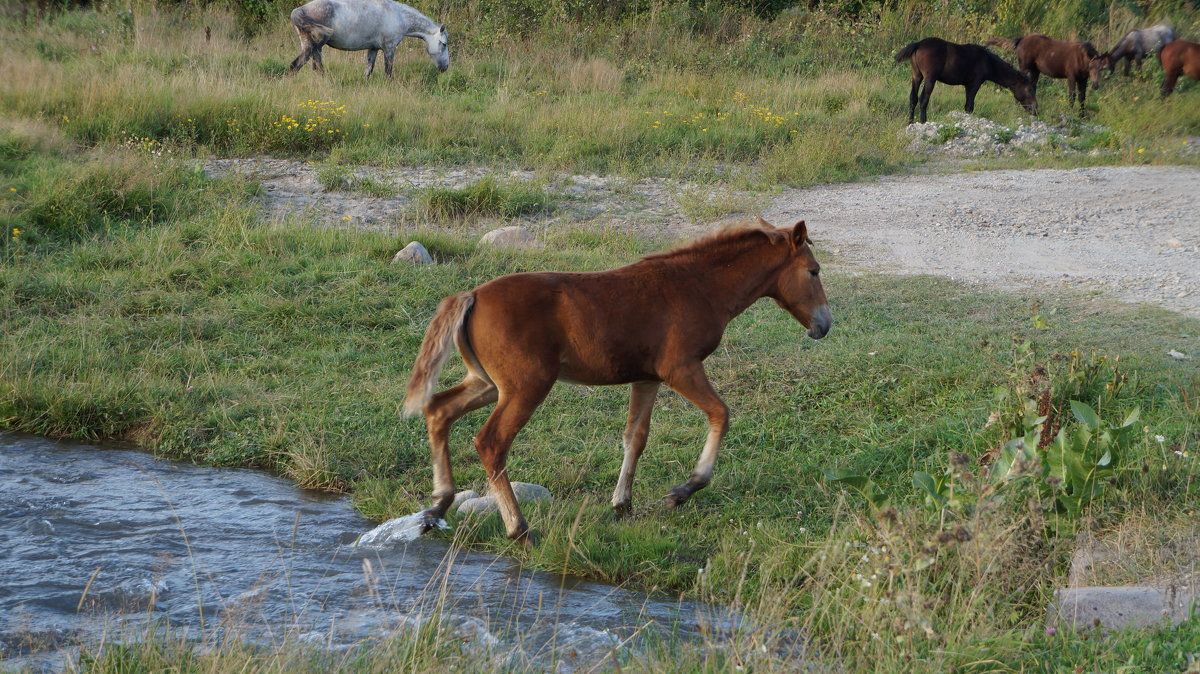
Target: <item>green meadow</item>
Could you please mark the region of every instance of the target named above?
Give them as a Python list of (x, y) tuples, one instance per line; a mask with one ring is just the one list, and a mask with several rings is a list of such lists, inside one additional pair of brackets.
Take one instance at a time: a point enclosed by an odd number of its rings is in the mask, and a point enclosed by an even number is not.
[[(326, 53), (327, 74), (284, 74), (298, 47), (280, 5), (158, 4), (133, 0), (50, 11), (40, 21), (18, 4), (0, 5), (0, 82), (0, 429), (87, 440), (126, 439), (172, 459), (274, 470), (304, 486), (349, 493), (363, 513), (380, 520), (423, 509), (432, 483), (424, 425), (400, 415), (409, 366), (440, 298), (518, 270), (604, 270), (683, 242), (577, 228), (545, 232), (545, 249), (509, 252), (482, 248), (453, 225), (482, 212), (511, 219), (548, 206), (530, 185), (486, 181), (464, 190), (430, 190), (418, 201), (415, 230), (376, 232), (318, 229), (301, 219), (262, 221), (247, 181), (204, 177), (205, 158), (270, 155), (323, 163), (322, 182), (342, 190), (350, 183), (338, 166), (484, 166), (679, 179), (755, 192), (905, 170), (928, 161), (906, 150), (908, 66), (891, 62), (896, 48), (930, 33), (969, 42), (1036, 29), (1108, 45), (1134, 24), (1170, 16), (1183, 36), (1195, 36), (1192, 4), (964, 3), (939, 12), (920, 3), (855, 3), (786, 7), (649, 3), (639, 7), (454, 1), (428, 13), (451, 26), (451, 69), (439, 76), (417, 44), (397, 57), (396, 77), (362, 80), (362, 54)], [(659, 499), (691, 471), (707, 431), (702, 414), (673, 392), (660, 392), (634, 491), (634, 517), (617, 520), (607, 504), (618, 473), (628, 390), (559, 385), (516, 440), (508, 465), (513, 479), (546, 485), (555, 499), (525, 512), (541, 541), (531, 549), (507, 541), (498, 518), (456, 523), (446, 540), (520, 559), (527, 565), (732, 606), (766, 627), (725, 644), (663, 645), (613, 668), (704, 671), (828, 669), (901, 671), (1185, 671), (1200, 653), (1200, 624), (1096, 637), (1045, 629), (1045, 606), (1065, 577), (1077, 537), (1139, 525), (1195, 542), (1200, 416), (1200, 360), (1172, 361), (1169, 350), (1200, 354), (1200, 320), (1085, 293), (993, 291), (940, 278), (849, 274), (817, 246), (836, 325), (818, 342), (770, 302), (759, 303), (733, 322), (706, 368), (733, 415), (712, 484), (679, 509), (666, 510)], [(87, 671), (520, 670), (467, 652), (435, 631), (343, 656), (250, 652), (234, 645), (199, 653), (169, 638), (80, 657)], [(1193, 81), (1159, 101), (1157, 64), (1129, 82), (1113, 77), (1090, 102), (1089, 121), (1112, 130), (1098, 154), (1065, 152), (1003, 160), (1005, 167), (1196, 161), (1172, 149), (1200, 132), (1200, 90)], [(471, 439), (487, 410), (459, 420), (450, 443), (459, 488), (486, 485)], [(1007, 91), (985, 88), (976, 113), (1011, 124), (1022, 112)], [(391, 265), (391, 254), (415, 237), (429, 247), (437, 266)], [(787, 659), (779, 645), (798, 632), (809, 639), (816, 664)], [(1064, 85), (1043, 85), (1043, 116), (1067, 116)], [(930, 119), (962, 107), (962, 88), (938, 87)], [(463, 372), (452, 358), (445, 384)]]

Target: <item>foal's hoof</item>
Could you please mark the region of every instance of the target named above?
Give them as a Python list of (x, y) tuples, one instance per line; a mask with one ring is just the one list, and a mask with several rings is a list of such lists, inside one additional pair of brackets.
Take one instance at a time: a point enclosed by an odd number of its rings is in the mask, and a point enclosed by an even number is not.
[(510, 538), (515, 541), (522, 544), (526, 550), (531, 550), (537, 543), (537, 538), (533, 532), (527, 529), (526, 530), (515, 535), (510, 535)]
[(629, 518), (632, 514), (632, 509), (631, 502), (625, 501), (613, 505), (613, 509), (616, 515), (620, 519), (624, 519)]
[(666, 494), (663, 500), (667, 508), (673, 508), (686, 502), (693, 493), (688, 487), (682, 485), (673, 488)]
[(444, 513), (439, 512), (434, 509), (429, 509), (421, 512), (420, 529), (420, 533), (423, 534), (435, 529), (441, 528), (443, 520)]

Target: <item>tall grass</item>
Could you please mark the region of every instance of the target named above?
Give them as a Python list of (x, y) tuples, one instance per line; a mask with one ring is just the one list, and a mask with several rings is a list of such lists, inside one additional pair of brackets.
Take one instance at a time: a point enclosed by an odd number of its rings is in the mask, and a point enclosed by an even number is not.
[[(0, 75), (8, 84), (0, 94), (0, 112), (14, 117), (42, 119), (82, 143), (122, 143), (146, 138), (174, 151), (241, 155), (263, 153), (320, 158), (336, 146), (347, 160), (372, 163), (428, 164), (497, 163), (552, 170), (715, 177), (705, 167), (748, 169), (758, 186), (840, 180), (890, 171), (911, 161), (898, 137), (905, 115), (908, 72), (890, 57), (906, 41), (934, 33), (967, 42), (993, 36), (1004, 22), (988, 14), (932, 12), (916, 3), (874, 9), (855, 17), (824, 9), (787, 11), (770, 20), (728, 9), (708, 12), (671, 4), (653, 4), (645, 13), (608, 23), (556, 18), (525, 34), (507, 31), (475, 3), (450, 4), (438, 16), (452, 27), (453, 67), (439, 76), (417, 44), (402, 48), (395, 79), (361, 79), (362, 54), (327, 50), (328, 74), (323, 78), (308, 70), (289, 78), (281, 75), (297, 48), (290, 25), (280, 16), (254, 38), (243, 38), (232, 17), (214, 6), (185, 12), (154, 3), (132, 2), (126, 11), (115, 6), (56, 14), (37, 27), (38, 41), (24, 39), (30, 25), (12, 17), (0, 23)], [(1113, 84), (1121, 92), (1101, 102), (1097, 118), (1131, 143), (1196, 132), (1200, 124), (1187, 102), (1162, 105), (1148, 99), (1132, 103), (1128, 86)], [(1004, 91), (984, 88), (978, 113), (1011, 122), (1022, 112)], [(934, 111), (960, 108), (958, 92), (948, 89), (934, 100)], [(1051, 115), (1069, 113), (1050, 84), (1044, 109)], [(1112, 18), (1113, 28), (1083, 25), (1100, 35), (1130, 21)], [(1177, 23), (1184, 34), (1191, 27), (1185, 15)]]

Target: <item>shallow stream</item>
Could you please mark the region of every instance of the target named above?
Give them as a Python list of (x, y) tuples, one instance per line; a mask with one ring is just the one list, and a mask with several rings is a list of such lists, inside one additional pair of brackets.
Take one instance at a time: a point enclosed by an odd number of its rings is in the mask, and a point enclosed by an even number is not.
[(157, 624), (202, 643), (230, 634), (266, 646), (297, 640), (335, 650), (411, 628), (432, 613), (439, 596), (449, 600), (442, 614), (455, 633), (472, 647), (499, 649), (529, 667), (552, 669), (588, 668), (635, 648), (638, 639), (626, 640), (648, 625), (662, 634), (693, 635), (727, 629), (732, 621), (709, 608), (578, 579), (525, 570), (511, 560), (452, 548), (444, 540), (421, 538), (384, 550), (353, 547), (358, 536), (373, 527), (342, 498), (301, 490), (287, 480), (254, 470), (217, 468), (162, 461), (138, 450), (60, 443), (36, 437), (0, 434), (0, 668), (62, 669), (80, 645)]

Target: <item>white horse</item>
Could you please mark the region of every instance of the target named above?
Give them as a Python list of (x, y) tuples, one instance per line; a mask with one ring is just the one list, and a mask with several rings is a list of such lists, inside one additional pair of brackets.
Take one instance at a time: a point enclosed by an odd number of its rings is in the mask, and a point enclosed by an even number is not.
[(440, 71), (444, 72), (449, 67), (448, 34), (446, 27), (430, 19), (412, 7), (392, 0), (313, 0), (290, 13), (291, 20), (301, 39), (301, 54), (291, 63), (290, 72), (297, 72), (311, 57), (315, 71), (324, 72), (320, 49), (325, 46), (348, 51), (367, 50), (366, 78), (372, 74), (379, 50), (384, 52), (385, 74), (392, 75), (395, 50), (403, 37), (417, 37), (425, 42), (427, 52)]
[(1130, 77), (1130, 62), (1135, 63), (1140, 73), (1144, 56), (1151, 51), (1160, 53), (1164, 46), (1175, 39), (1175, 33), (1172, 27), (1166, 24), (1157, 24), (1149, 28), (1129, 31), (1108, 53), (1099, 56), (1110, 71), (1115, 71), (1117, 63), (1124, 59), (1124, 77)]

